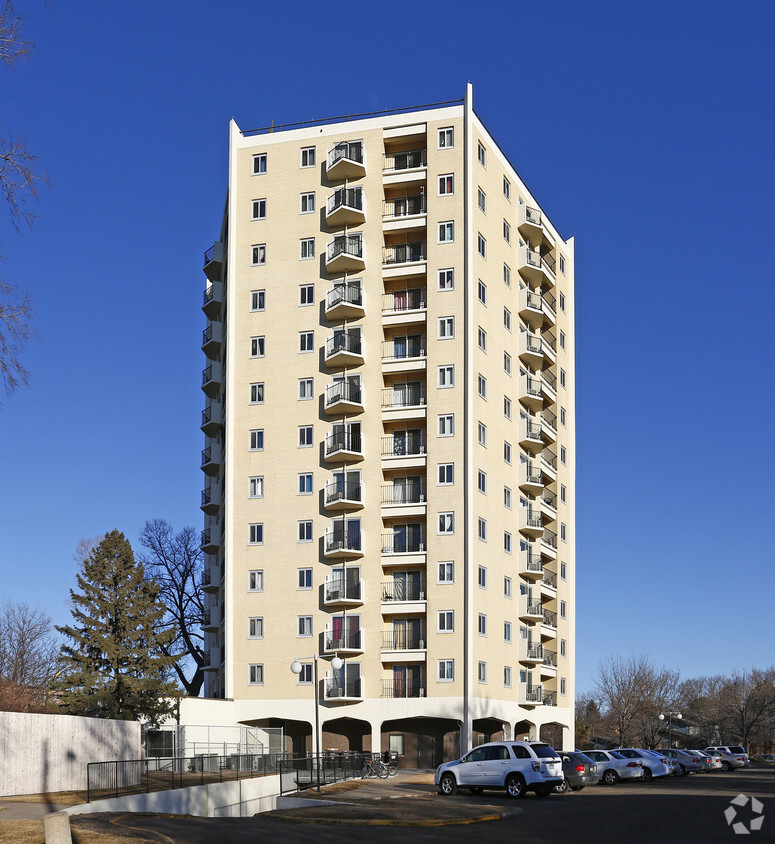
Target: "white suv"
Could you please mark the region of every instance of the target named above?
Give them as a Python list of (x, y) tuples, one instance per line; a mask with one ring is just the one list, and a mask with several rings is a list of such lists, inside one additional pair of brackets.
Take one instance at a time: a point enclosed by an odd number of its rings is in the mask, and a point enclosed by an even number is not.
[(737, 745), (735, 746), (714, 746), (705, 748), (705, 752), (717, 751), (721, 753), (722, 765), (722, 770), (726, 771), (750, 765), (750, 759), (742, 746)]
[(453, 795), (461, 788), (467, 788), (474, 794), (481, 793), (484, 788), (505, 789), (511, 797), (520, 798), (528, 791), (534, 791), (540, 798), (549, 796), (555, 786), (562, 783), (563, 777), (561, 760), (557, 752), (549, 745), (539, 742), (513, 741), (483, 743), (459, 759), (439, 765), (434, 781), (443, 795)]

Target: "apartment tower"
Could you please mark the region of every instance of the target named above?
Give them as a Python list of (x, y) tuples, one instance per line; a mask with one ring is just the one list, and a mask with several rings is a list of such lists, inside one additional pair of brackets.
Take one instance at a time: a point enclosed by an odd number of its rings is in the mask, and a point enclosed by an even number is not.
[(286, 750), (314, 750), (315, 694), (319, 699), (321, 748), (397, 751), (407, 767), (432, 766), (483, 740), (530, 736), (573, 747), (575, 585), (575, 408), (573, 239), (564, 240), (472, 108), (471, 86), (462, 100), (433, 106), (247, 132), (230, 126), (228, 199), (219, 239), (205, 255), (205, 370), (203, 530), (207, 697), (224, 698), (234, 723), (283, 728)]

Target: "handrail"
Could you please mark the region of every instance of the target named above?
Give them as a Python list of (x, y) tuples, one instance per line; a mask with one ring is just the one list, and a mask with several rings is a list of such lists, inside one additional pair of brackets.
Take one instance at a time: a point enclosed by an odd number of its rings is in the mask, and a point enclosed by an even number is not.
[(416, 310), (420, 310), (425, 308), (425, 290), (421, 288), (406, 289), (408, 290), (395, 291), (391, 293), (383, 294), (383, 303), (382, 308), (383, 312), (400, 312)]
[(383, 168), (386, 171), (397, 171), (420, 168), (426, 166), (426, 157), (424, 148), (414, 150), (404, 151), (389, 153), (385, 153)]
[(382, 554), (405, 553), (420, 553), (425, 551), (424, 531), (420, 530), (418, 531), (408, 531), (405, 535), (401, 535), (393, 533), (383, 533), (381, 536), (382, 548)]
[(425, 196), (422, 194), (403, 197), (399, 197), (388, 199), (383, 201), (383, 218), (389, 218), (401, 217), (422, 214), (426, 212), (425, 204)]
[(362, 483), (355, 481), (343, 481), (334, 480), (326, 483), (325, 492), (325, 499), (327, 505), (341, 501), (349, 501), (362, 502)]
[(330, 310), (342, 303), (361, 307), (363, 303), (363, 292), (360, 280), (343, 284), (338, 284), (326, 293), (326, 311)]
[(348, 581), (343, 577), (334, 577), (325, 581), (324, 601), (347, 600), (361, 600), (361, 580)]
[(391, 602), (396, 601), (400, 602), (425, 600), (426, 593), (423, 581), (420, 579), (419, 581), (413, 580), (391, 580), (382, 582), (382, 602)]
[(424, 436), (422, 432), (416, 433), (411, 432), (398, 439), (393, 436), (387, 436), (382, 438), (381, 456), (401, 456), (420, 455), (425, 454), (425, 449)]
[(348, 188), (343, 187), (336, 190), (327, 200), (327, 214), (330, 214), (338, 208), (343, 207), (351, 208), (357, 210), (363, 210), (363, 198), (362, 187)]
[(413, 336), (395, 337), (382, 343), (382, 360), (390, 360), (425, 357), (425, 338), (420, 335), (411, 335)]
[(403, 628), (396, 628), (382, 632), (382, 650), (424, 650), (426, 646), (425, 636), (421, 628), (419, 631)]
[(341, 332), (336, 334), (332, 337), (326, 339), (325, 350), (325, 357), (327, 359), (340, 352), (347, 352), (357, 355), (362, 355), (362, 343), (360, 330), (356, 330), (352, 332)]
[(325, 445), (325, 452), (327, 456), (342, 450), (357, 453), (362, 453), (362, 448), (361, 435), (360, 431), (354, 432), (350, 430), (340, 430), (327, 435)]
[(383, 247), (383, 264), (393, 264), (418, 262), (426, 260), (425, 250), (426, 242), (410, 242), (408, 243), (391, 245)]
[(386, 505), (415, 504), (425, 502), (425, 496), (424, 488), (421, 479), (406, 479), (411, 482), (404, 486), (400, 485), (388, 484), (382, 486), (382, 495), (381, 504)]
[(358, 404), (362, 403), (362, 392), (360, 384), (353, 383), (348, 381), (338, 381), (327, 386), (325, 392), (325, 405), (329, 406), (339, 401), (346, 401)]
[(327, 260), (330, 261), (342, 254), (349, 255), (355, 257), (362, 257), (363, 251), (362, 235), (359, 233), (352, 235), (339, 235), (335, 236), (333, 241), (327, 245)]
[(399, 391), (389, 388), (382, 390), (382, 408), (413, 407), (424, 406), (426, 402), (425, 397), (425, 390), (423, 385), (406, 385), (405, 389)]

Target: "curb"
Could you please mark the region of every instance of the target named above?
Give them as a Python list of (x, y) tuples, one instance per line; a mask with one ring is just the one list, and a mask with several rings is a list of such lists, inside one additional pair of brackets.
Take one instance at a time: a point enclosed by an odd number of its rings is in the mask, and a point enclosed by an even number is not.
[(513, 818), (525, 814), (521, 808), (507, 812), (486, 814), (476, 817), (461, 818), (413, 820), (403, 819), (380, 819), (336, 818), (308, 817), (304, 818), (293, 815), (278, 814), (270, 813), (269, 817), (291, 823), (306, 824), (357, 826), (427, 827), (458, 826)]

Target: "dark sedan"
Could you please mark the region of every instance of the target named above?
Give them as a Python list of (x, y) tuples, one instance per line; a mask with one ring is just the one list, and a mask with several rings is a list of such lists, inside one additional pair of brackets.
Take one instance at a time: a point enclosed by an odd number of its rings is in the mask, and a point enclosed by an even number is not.
[(563, 794), (569, 790), (578, 791), (582, 789), (587, 785), (595, 785), (601, 777), (597, 772), (597, 764), (582, 752), (567, 752), (561, 754), (563, 778), (563, 782), (553, 788), (556, 793)]

